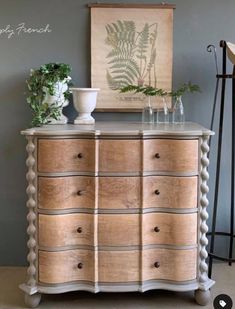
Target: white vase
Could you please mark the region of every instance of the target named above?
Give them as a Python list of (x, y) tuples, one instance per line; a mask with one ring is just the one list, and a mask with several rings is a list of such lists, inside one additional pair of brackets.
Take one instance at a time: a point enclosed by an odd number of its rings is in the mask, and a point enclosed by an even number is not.
[(67, 80), (72, 78), (68, 77), (67, 79), (63, 81), (59, 81), (55, 83), (54, 88), (54, 95), (50, 95), (48, 89), (49, 88), (44, 87), (45, 97), (43, 101), (43, 103), (47, 103), (49, 106), (54, 105), (56, 105), (60, 110), (60, 115), (57, 120), (52, 118), (49, 119), (49, 124), (65, 124), (68, 122), (68, 118), (62, 113), (63, 108), (69, 104), (69, 102), (66, 98), (65, 100), (64, 94), (68, 89)]
[(93, 124), (95, 123), (95, 119), (91, 116), (91, 114), (94, 110), (96, 106), (97, 98), (98, 91), (101, 89), (97, 88), (70, 88), (73, 94), (73, 98), (74, 106), (78, 113), (79, 113), (78, 117), (74, 120), (74, 124)]

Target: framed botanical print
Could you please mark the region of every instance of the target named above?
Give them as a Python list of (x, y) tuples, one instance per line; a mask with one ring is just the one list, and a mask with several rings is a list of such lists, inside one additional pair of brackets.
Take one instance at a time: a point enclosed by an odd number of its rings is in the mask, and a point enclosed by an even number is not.
[[(145, 98), (142, 94), (124, 93), (120, 93), (119, 89), (129, 84), (136, 85), (148, 85), (170, 91), (172, 87), (173, 24), (173, 10), (176, 6), (166, 4), (152, 5), (112, 4), (92, 4), (88, 6), (91, 8), (91, 83), (92, 87), (101, 89), (98, 98), (96, 111), (141, 111)], [(161, 107), (162, 102), (160, 98), (155, 97), (151, 99), (154, 108)], [(167, 102), (169, 107), (171, 106), (170, 97)]]

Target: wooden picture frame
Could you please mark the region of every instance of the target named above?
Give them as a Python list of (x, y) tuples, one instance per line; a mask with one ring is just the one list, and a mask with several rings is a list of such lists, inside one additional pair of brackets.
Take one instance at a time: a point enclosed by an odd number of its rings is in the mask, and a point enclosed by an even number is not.
[[(146, 99), (143, 95), (130, 93), (121, 94), (117, 89), (128, 84), (149, 85), (169, 91), (172, 89), (173, 35), (173, 10), (176, 5), (162, 4), (90, 4), (91, 16), (91, 86), (95, 88), (101, 88), (100, 92), (98, 96), (96, 111), (123, 112), (137, 112), (141, 111)], [(151, 101), (154, 108), (162, 107), (162, 99), (154, 97)], [(167, 97), (167, 104), (171, 108), (171, 99)]]

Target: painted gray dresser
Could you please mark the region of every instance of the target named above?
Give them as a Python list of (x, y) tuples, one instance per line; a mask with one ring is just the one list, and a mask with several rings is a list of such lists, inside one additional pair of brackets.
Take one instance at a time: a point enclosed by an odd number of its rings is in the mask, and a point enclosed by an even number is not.
[(212, 132), (194, 123), (187, 123), (183, 125), (145, 125), (140, 123), (112, 122), (98, 122), (94, 125), (51, 125), (26, 130), (21, 133), (27, 137), (27, 171), (28, 242), (29, 253), (27, 257), (29, 263), (27, 282), (19, 287), (25, 292), (25, 303), (32, 308), (39, 304), (42, 293), (54, 294), (69, 291), (81, 290), (95, 292), (147, 291), (153, 289), (164, 289), (181, 292), (195, 290), (195, 300), (203, 306), (210, 300), (210, 289), (214, 282), (208, 278), (206, 261), (207, 255), (206, 247), (208, 242), (206, 236), (208, 214), (206, 210), (208, 203), (207, 197), (208, 163), (208, 140)]

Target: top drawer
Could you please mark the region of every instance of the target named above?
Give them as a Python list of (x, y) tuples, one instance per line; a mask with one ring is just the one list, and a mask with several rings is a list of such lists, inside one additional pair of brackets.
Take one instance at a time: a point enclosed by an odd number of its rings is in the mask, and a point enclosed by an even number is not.
[(60, 139), (56, 140), (50, 139), (39, 139), (38, 144), (38, 171), (41, 172), (95, 172), (95, 140), (83, 139)]
[[(120, 173), (130, 173), (143, 171), (146, 172), (167, 172), (198, 173), (198, 140), (151, 139), (142, 141), (140, 140), (106, 140), (84, 139), (39, 139), (38, 144), (38, 171), (46, 173), (65, 172), (87, 172)], [(143, 144), (143, 151), (141, 150)]]
[(144, 147), (143, 170), (147, 172), (151, 172), (155, 171), (160, 172), (167, 172), (198, 173), (198, 140), (182, 140), (160, 139), (154, 139), (150, 140), (144, 140)]

